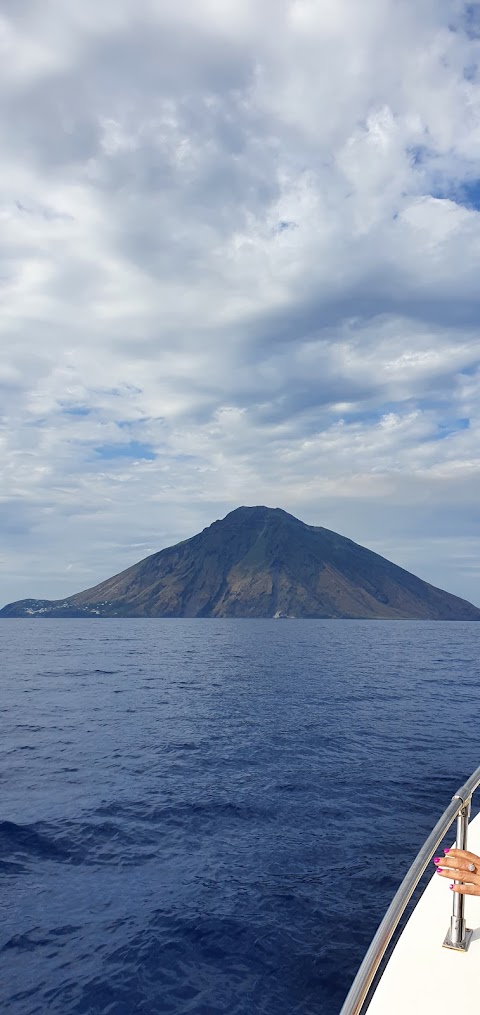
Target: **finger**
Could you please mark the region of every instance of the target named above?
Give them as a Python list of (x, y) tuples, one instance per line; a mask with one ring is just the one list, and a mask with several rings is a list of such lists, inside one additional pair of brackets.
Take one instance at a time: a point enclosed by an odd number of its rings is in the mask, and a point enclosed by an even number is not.
[(460, 859), (466, 860), (480, 866), (480, 857), (477, 855), (469, 851), (456, 849), (457, 848), (452, 848), (444, 851), (446, 857), (451, 856), (455, 858)]
[(466, 884), (462, 884), (458, 885), (450, 885), (452, 891), (458, 894), (467, 895), (480, 896), (480, 885)]
[(437, 868), (437, 874), (441, 877), (453, 880), (460, 881), (471, 884), (476, 884), (480, 885), (480, 874), (470, 872), (462, 869), (446, 868)]
[[(459, 857), (454, 857), (447, 855), (443, 858), (436, 859), (436, 864), (437, 868), (460, 869), (458, 870), (468, 871), (472, 864), (467, 858)], [(477, 857), (477, 863), (472, 865), (480, 872), (480, 862)]]

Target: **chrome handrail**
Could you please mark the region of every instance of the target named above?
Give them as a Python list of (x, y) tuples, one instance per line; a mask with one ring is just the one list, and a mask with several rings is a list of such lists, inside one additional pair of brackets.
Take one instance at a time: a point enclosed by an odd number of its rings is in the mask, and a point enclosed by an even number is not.
[[(457, 840), (460, 848), (466, 849), (466, 828), (472, 794), (480, 784), (480, 765), (454, 796), (422, 847), (402, 882), (377, 930), (341, 1009), (340, 1015), (361, 1015), (362, 1008), (378, 968), (405, 909), (421, 877), (433, 857), (438, 846), (446, 835), (454, 820), (458, 817), (458, 829)], [(465, 930), (464, 909), (465, 897), (459, 893), (454, 893), (454, 910), (451, 923), (450, 940), (444, 943), (461, 951), (463, 947), (459, 938)]]

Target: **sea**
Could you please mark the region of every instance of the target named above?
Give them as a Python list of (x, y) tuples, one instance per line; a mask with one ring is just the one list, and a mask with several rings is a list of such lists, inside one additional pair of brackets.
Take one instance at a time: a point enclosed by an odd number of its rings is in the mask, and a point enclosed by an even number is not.
[[(480, 763), (480, 624), (358, 621), (90, 619), (68, 620), (1, 620), (0, 782), (0, 1012), (9, 1015), (337, 1015), (377, 924), (421, 845), (456, 790)], [(443, 940), (449, 918), (450, 896), (438, 935)]]

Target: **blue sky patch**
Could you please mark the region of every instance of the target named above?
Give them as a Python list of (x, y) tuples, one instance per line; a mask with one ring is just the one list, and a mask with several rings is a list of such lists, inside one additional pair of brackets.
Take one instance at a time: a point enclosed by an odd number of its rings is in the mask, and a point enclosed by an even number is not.
[(466, 5), (463, 18), (463, 24), (467, 35), (471, 38), (480, 39), (480, 3), (470, 3)]
[(103, 460), (109, 460), (121, 458), (136, 459), (141, 459), (151, 461), (155, 460), (156, 456), (155, 453), (150, 445), (137, 441), (131, 441), (126, 444), (105, 444), (97, 446), (94, 450), (97, 456)]
[(468, 418), (459, 418), (438, 424), (438, 438), (442, 440), (457, 432), (468, 429), (470, 422)]
[(468, 207), (476, 210), (480, 210), (480, 179), (476, 179), (471, 181), (463, 183), (460, 187), (459, 193), (464, 200), (457, 201), (457, 203), (461, 203)]
[(454, 180), (447, 180), (440, 182), (431, 188), (431, 196), (441, 199), (447, 199), (471, 210), (480, 211), (480, 178), (462, 181)]
[(440, 199), (447, 199), (472, 210), (480, 210), (480, 176), (469, 179), (448, 178), (440, 168), (441, 164), (436, 153), (426, 145), (419, 145), (406, 149), (413, 167), (425, 167), (430, 173), (430, 187), (429, 192), (431, 196)]
[(74, 405), (72, 406), (62, 406), (62, 412), (66, 415), (80, 417), (84, 417), (89, 415), (92, 411), (91, 409), (85, 406), (79, 405)]

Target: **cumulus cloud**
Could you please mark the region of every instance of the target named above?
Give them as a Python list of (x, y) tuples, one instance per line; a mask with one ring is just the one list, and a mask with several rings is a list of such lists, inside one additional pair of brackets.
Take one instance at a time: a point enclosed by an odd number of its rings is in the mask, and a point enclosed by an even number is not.
[(480, 5), (456, 0), (330, 0), (201, 0), (189, 6), (168, 0), (82, 0), (5, 0), (0, 18), (1, 89), (0, 234), (1, 339), (0, 406), (2, 601), (27, 596), (62, 596), (93, 584), (163, 546), (189, 536), (239, 503), (279, 505), (310, 522), (336, 529), (456, 593), (480, 603), (479, 442), (480, 183), (476, 175), (480, 150)]

